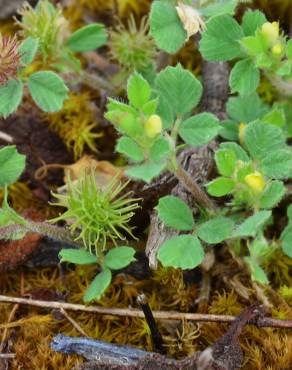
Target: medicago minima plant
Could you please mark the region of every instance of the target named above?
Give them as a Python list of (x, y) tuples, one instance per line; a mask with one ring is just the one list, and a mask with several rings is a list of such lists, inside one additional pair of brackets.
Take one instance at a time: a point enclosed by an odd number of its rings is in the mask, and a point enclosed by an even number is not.
[[(128, 164), (125, 173), (130, 178), (150, 182), (166, 171), (170, 171), (194, 197), (199, 214), (181, 199), (171, 195), (160, 198), (156, 208), (159, 218), (165, 225), (178, 231), (178, 235), (165, 241), (158, 250), (157, 258), (163, 266), (184, 269), (193, 269), (202, 264), (207, 251), (225, 243), (233, 257), (242, 262), (250, 272), (251, 279), (257, 283), (268, 284), (269, 278), (263, 267), (278, 249), (288, 257), (292, 258), (291, 206), (287, 210), (288, 224), (278, 232), (272, 232), (274, 224), (273, 209), (278, 206), (286, 193), (286, 181), (292, 177), (292, 153), (288, 141), (291, 130), (287, 113), (280, 101), (271, 106), (263, 103), (256, 92), (262, 74), (274, 84), (280, 95), (289, 96), (291, 68), (291, 43), (280, 29), (278, 22), (268, 22), (264, 14), (258, 11), (246, 11), (240, 24), (232, 17), (239, 1), (206, 2), (198, 2), (202, 6), (195, 9), (190, 1), (153, 1), (150, 14), (150, 32), (159, 48), (171, 53), (176, 52), (193, 35), (202, 32), (199, 49), (205, 61), (234, 61), (229, 81), (232, 95), (227, 102), (226, 119), (221, 121), (211, 113), (197, 111), (203, 90), (200, 80), (180, 65), (170, 66), (151, 76), (142, 70), (133, 72), (126, 83), (127, 100), (123, 101), (114, 97), (109, 98), (105, 118), (112, 123), (119, 135), (115, 150), (127, 158)], [(16, 231), (35, 230), (78, 243), (79, 249), (61, 250), (61, 261), (66, 262), (98, 265), (99, 272), (85, 294), (85, 301), (98, 300), (111, 282), (111, 270), (123, 268), (134, 260), (134, 249), (120, 243), (128, 236), (133, 237), (129, 222), (138, 205), (136, 200), (121, 192), (124, 186), (113, 180), (104, 190), (97, 188), (93, 170), (85, 171), (77, 182), (67, 181), (67, 194), (56, 194), (56, 204), (66, 208), (65, 212), (51, 222), (66, 221), (69, 227), (64, 229), (47, 223), (40, 225), (24, 219), (8, 207), (7, 196), (2, 209), (3, 218), (1, 233), (2, 237), (14, 236)], [(218, 144), (214, 154), (217, 174), (209, 183), (199, 185), (181, 165), (178, 156), (183, 148), (198, 148), (208, 145), (215, 140)], [(90, 45), (97, 28), (89, 25), (70, 36), (65, 42), (65, 58), (61, 46), (58, 58), (66, 62), (71, 52), (86, 51), (82, 45)], [(29, 40), (37, 40), (38, 49), (45, 59), (49, 59), (51, 48), (35, 36), (26, 34)], [(17, 81), (22, 66), (6, 70), (6, 82)], [(7, 150), (16, 156), (15, 147), (2, 148), (0, 154)], [(18, 64), (22, 54), (16, 46)], [(7, 224), (7, 214), (11, 215), (11, 221)], [(29, 12), (32, 8), (27, 8), (22, 13)]]

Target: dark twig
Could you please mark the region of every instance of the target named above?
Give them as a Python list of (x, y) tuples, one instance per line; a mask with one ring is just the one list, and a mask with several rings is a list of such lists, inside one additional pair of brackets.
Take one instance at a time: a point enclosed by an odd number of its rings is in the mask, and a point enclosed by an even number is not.
[(154, 352), (161, 353), (159, 354), (164, 354), (166, 353), (165, 349), (163, 345), (163, 341), (162, 336), (158, 328), (154, 317), (152, 311), (150, 307), (147, 299), (145, 295), (143, 294), (142, 294), (138, 296), (137, 301), (140, 305), (143, 312), (145, 316), (145, 319), (149, 327), (151, 334), (152, 341), (153, 347)]

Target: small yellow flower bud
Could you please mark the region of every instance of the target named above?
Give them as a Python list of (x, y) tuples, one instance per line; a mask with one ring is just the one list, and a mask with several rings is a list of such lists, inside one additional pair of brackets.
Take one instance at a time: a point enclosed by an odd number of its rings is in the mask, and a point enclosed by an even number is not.
[(278, 56), (282, 54), (283, 53), (283, 49), (284, 49), (282, 44), (278, 43), (272, 47), (272, 54), (276, 56)]
[(279, 36), (279, 24), (278, 22), (274, 22), (270, 23), (271, 22), (266, 22), (262, 25), (261, 30), (262, 33), (272, 44), (276, 42)]
[(240, 123), (239, 126), (239, 140), (241, 144), (243, 143), (244, 139), (244, 135), (247, 124), (243, 123)]
[(160, 117), (160, 116), (154, 114), (153, 116), (152, 114), (146, 122), (144, 127), (144, 131), (147, 137), (152, 138), (153, 138), (160, 134), (162, 130), (162, 121)]
[(250, 174), (246, 176), (245, 175), (244, 181), (255, 194), (261, 194), (264, 189), (266, 184), (262, 174), (256, 171), (256, 172)]

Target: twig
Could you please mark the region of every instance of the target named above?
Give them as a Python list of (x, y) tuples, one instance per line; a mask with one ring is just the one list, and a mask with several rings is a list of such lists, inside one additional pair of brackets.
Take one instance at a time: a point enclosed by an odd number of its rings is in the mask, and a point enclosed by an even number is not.
[(14, 142), (14, 138), (10, 135), (2, 131), (0, 131), (0, 140), (2, 140), (8, 143), (12, 144)]
[(0, 359), (12, 359), (16, 357), (16, 354), (12, 353), (0, 353)]
[(67, 313), (63, 307), (62, 308), (61, 306), (60, 311), (62, 314), (73, 326), (80, 334), (86, 337), (89, 337), (77, 322)]
[[(0, 345), (0, 355), (3, 350), (5, 345), (5, 341), (6, 341), (9, 328), (4, 328), (4, 329)], [(15, 304), (12, 309), (10, 313), (8, 318), (7, 323), (11, 323), (17, 310), (19, 306), (19, 304)]]
[[(45, 308), (60, 309), (62, 308), (66, 310), (88, 312), (105, 315), (122, 316), (144, 318), (144, 314), (142, 310), (136, 309), (108, 308), (96, 306), (87, 306), (80, 304), (74, 304), (62, 302), (46, 301), (0, 295), (0, 303), (15, 303), (40, 307)], [(193, 313), (185, 313), (174, 311), (153, 311), (153, 318), (161, 320), (188, 320), (202, 322), (213, 322), (230, 323), (234, 321), (236, 317), (228, 315), (199, 314)], [(270, 327), (292, 329), (292, 320), (281, 320), (265, 317), (259, 319), (255, 324), (260, 327)]]
[(162, 336), (158, 328), (154, 317), (152, 311), (150, 307), (147, 299), (145, 295), (143, 294), (142, 294), (138, 296), (137, 301), (140, 305), (143, 312), (145, 316), (145, 319), (149, 327), (151, 333), (152, 341), (153, 348), (154, 352), (157, 352), (161, 354), (165, 354), (166, 353), (165, 349), (163, 345), (163, 341)]

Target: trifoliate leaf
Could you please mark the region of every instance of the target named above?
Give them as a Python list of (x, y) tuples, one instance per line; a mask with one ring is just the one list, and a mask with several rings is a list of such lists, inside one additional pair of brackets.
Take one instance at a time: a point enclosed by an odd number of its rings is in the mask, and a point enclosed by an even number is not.
[(28, 82), (28, 87), (31, 95), (33, 99), (36, 103), (43, 111), (48, 112), (55, 112), (61, 109), (63, 105), (64, 100), (68, 98), (68, 89), (65, 84), (63, 80), (55, 73), (51, 71), (40, 71), (34, 73), (29, 77)]
[(163, 222), (167, 226), (171, 227), (175, 229), (185, 231), (191, 231), (194, 227), (194, 221), (192, 211), (187, 205), (187, 204), (177, 197), (173, 196), (166, 196), (159, 199), (159, 202), (156, 208), (159, 217)]
[(104, 259), (104, 265), (108, 268), (112, 270), (118, 270), (124, 268), (130, 264), (131, 262), (135, 261), (134, 255), (136, 253), (134, 249), (130, 247), (126, 246), (121, 246), (110, 250), (106, 255)]
[(179, 134), (186, 143), (193, 146), (202, 146), (206, 144), (216, 137), (221, 129), (221, 127), (217, 118), (217, 117), (210, 113), (202, 113), (195, 116), (193, 116), (181, 123), (179, 130)]
[(38, 50), (39, 44), (39, 43), (38, 39), (32, 37), (28, 37), (23, 41), (18, 50), (18, 51), (21, 56), (21, 62), (23, 65), (27, 65), (33, 62), (34, 59)]
[(144, 158), (143, 151), (137, 143), (132, 139), (128, 137), (124, 136), (119, 139), (116, 147), (116, 151), (125, 155), (129, 157), (131, 160), (136, 161), (142, 161)]
[(160, 97), (161, 96), (167, 101), (173, 112), (177, 115), (182, 115), (191, 111), (198, 103), (201, 97), (202, 93), (202, 86), (198, 79), (189, 71), (185, 69), (179, 64), (175, 67), (168, 67), (158, 74), (155, 83), (157, 89)]
[(157, 258), (161, 262), (164, 267), (170, 267), (185, 269), (192, 269), (196, 267), (201, 264), (204, 258), (204, 251), (198, 238), (194, 236), (190, 235), (181, 235), (170, 239), (163, 243), (160, 247)]
[(5, 187), (3, 186), (9, 185), (15, 182), (19, 178), (25, 167), (25, 163), (26, 159), (25, 155), (19, 154), (15, 146), (6, 146), (0, 149), (0, 187)]
[(236, 63), (231, 72), (229, 80), (232, 93), (237, 92), (241, 95), (246, 95), (251, 93), (255, 91), (259, 85), (260, 79), (260, 75), (259, 70), (255, 67), (254, 62), (250, 59), (245, 59)]
[(183, 27), (182, 23), (179, 18), (174, 4), (170, 4), (166, 2), (160, 1), (155, 1), (152, 5), (150, 15), (150, 32), (159, 48), (164, 50), (170, 53), (174, 53), (182, 47), (184, 43), (187, 38), (187, 34)]
[(84, 296), (84, 302), (88, 303), (94, 300), (99, 300), (109, 285), (111, 281), (112, 277), (111, 271), (109, 269), (105, 269), (105, 270), (99, 273), (91, 283), (89, 287), (87, 289)]
[(271, 181), (266, 187), (260, 198), (260, 208), (267, 208), (265, 209), (273, 208), (280, 202), (286, 191), (286, 189), (282, 181)]
[(199, 226), (197, 233), (199, 237), (204, 241), (210, 244), (217, 244), (231, 237), (234, 226), (234, 221), (229, 218), (220, 216), (206, 222)]
[(235, 187), (235, 183), (232, 179), (224, 177), (219, 177), (214, 180), (210, 182), (206, 185), (208, 193), (213, 196), (218, 197), (224, 196), (231, 193)]
[(72, 249), (68, 248), (70, 249), (62, 249), (59, 254), (60, 261), (61, 263), (66, 262), (75, 264), (79, 265), (93, 264), (97, 264), (98, 260), (96, 256), (83, 249)]
[(238, 4), (238, 0), (226, 0), (226, 1), (208, 5), (205, 7), (201, 7), (200, 9), (200, 13), (206, 17), (208, 17), (208, 18), (220, 15), (227, 14), (233, 15)]
[(227, 15), (220, 15), (222, 16), (217, 16), (210, 19), (207, 24), (207, 28), (205, 32), (203, 32), (199, 48), (202, 55), (206, 60), (213, 61), (227, 61), (242, 56), (242, 53), (239, 41), (244, 35), (242, 30), (240, 26), (231, 16)]
[(216, 151), (215, 156), (215, 160), (218, 171), (219, 171), (220, 175), (225, 176), (232, 176), (233, 172), (234, 172), (237, 160), (237, 159), (236, 155), (234, 151), (230, 149), (220, 149)]
[(246, 11), (243, 17), (242, 24), (242, 28), (244, 32), (245, 36), (253, 36), (258, 28), (259, 28), (266, 22), (267, 22), (266, 16), (262, 12), (258, 10), (252, 11), (253, 10), (249, 10), (247, 11)]
[[(285, 139), (282, 129), (274, 125), (269, 125), (259, 122), (253, 122), (246, 126), (244, 133), (244, 145), (250, 154), (254, 159), (258, 159), (266, 157), (269, 152), (275, 152), (285, 147)], [(267, 162), (266, 167), (262, 166), (266, 169), (269, 165), (269, 162)]]
[(269, 107), (265, 105), (256, 93), (251, 93), (253, 94), (236, 97), (233, 97), (228, 100), (227, 105), (227, 112), (230, 118), (238, 122), (248, 123), (260, 118), (264, 115), (269, 111)]
[(150, 182), (156, 177), (165, 169), (166, 165), (162, 162), (158, 163), (152, 162), (148, 162), (141, 165), (131, 167), (126, 170), (126, 175), (135, 178), (142, 180), (148, 183)]
[(71, 51), (76, 52), (85, 52), (94, 50), (106, 44), (107, 40), (107, 32), (103, 24), (97, 23), (92, 23), (79, 29), (72, 34), (67, 41), (67, 45)]
[(0, 87), (0, 116), (2, 116), (6, 118), (11, 114), (16, 111), (18, 107), (22, 100), (23, 94), (23, 85), (21, 81), (19, 80), (9, 80), (5, 85), (1, 86)]
[(242, 238), (246, 237), (255, 236), (257, 232), (268, 220), (271, 216), (273, 212), (264, 210), (263, 211), (259, 211), (253, 215), (249, 217), (240, 225), (235, 229), (233, 234), (232, 237), (235, 238)]
[(149, 84), (140, 74), (136, 72), (136, 73), (132, 74), (128, 81), (127, 87), (127, 91), (128, 97), (130, 102), (135, 108), (140, 109), (149, 101), (151, 93), (151, 89)]
[(292, 154), (291, 150), (287, 149), (282, 149), (276, 150), (276, 149), (271, 151), (265, 155), (263, 154), (263, 158), (260, 163), (262, 171), (267, 177), (277, 179), (286, 179), (292, 176)]

